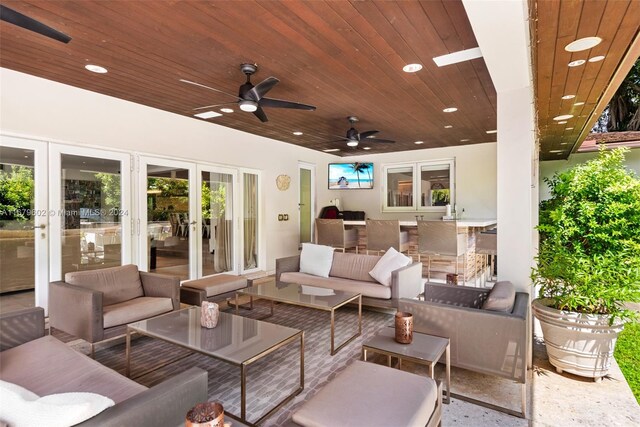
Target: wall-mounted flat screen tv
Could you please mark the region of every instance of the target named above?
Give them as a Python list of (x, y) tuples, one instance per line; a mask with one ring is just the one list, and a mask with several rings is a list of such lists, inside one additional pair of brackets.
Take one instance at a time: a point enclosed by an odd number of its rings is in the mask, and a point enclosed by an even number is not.
[(337, 190), (356, 189), (373, 189), (374, 164), (365, 162), (354, 162), (352, 163), (330, 163), (328, 166), (328, 188)]

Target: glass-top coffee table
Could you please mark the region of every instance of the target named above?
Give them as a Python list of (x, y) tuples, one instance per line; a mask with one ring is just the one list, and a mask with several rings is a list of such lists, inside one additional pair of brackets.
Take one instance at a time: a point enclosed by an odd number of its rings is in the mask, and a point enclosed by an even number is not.
[[(282, 284), (271, 282), (238, 290), (236, 293), (236, 313), (239, 313), (239, 306), (238, 295), (246, 295), (250, 296), (252, 301), (254, 297), (271, 301), (271, 316), (274, 312), (274, 301), (294, 305), (312, 308), (331, 312), (330, 322), (331, 334), (331, 339), (330, 354), (335, 355), (338, 351), (360, 335), (362, 331), (362, 295), (359, 293), (354, 293), (330, 289), (290, 283)], [(358, 328), (357, 332), (337, 347), (335, 347), (335, 310), (351, 302), (358, 301)]]
[(414, 331), (412, 343), (408, 344), (401, 344), (395, 341), (395, 331), (394, 327), (385, 327), (379, 333), (362, 345), (362, 357), (365, 362), (369, 351), (385, 355), (387, 356), (387, 364), (391, 367), (391, 357), (396, 357), (398, 360), (398, 368), (402, 369), (402, 361), (406, 360), (429, 366), (430, 376), (434, 380), (434, 369), (435, 365), (444, 354), (445, 356), (445, 370), (446, 398), (443, 403), (450, 403), (450, 339), (421, 333)]
[[(200, 307), (191, 307), (127, 325), (126, 344), (126, 376), (130, 377), (131, 333), (137, 333), (159, 339), (240, 367), (241, 403), (241, 415), (231, 415), (248, 424), (258, 424), (298, 394), (304, 389), (304, 331), (221, 312), (217, 326), (211, 329), (203, 328), (200, 323)], [(246, 418), (246, 378), (248, 366), (258, 360), (284, 346), (298, 340), (300, 344), (300, 385), (292, 393), (256, 421), (250, 423)]]

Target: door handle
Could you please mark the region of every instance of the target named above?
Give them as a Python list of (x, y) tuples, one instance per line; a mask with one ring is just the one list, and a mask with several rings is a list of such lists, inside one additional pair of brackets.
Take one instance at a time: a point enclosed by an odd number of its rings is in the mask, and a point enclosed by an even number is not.
[(195, 225), (197, 222), (195, 220), (193, 221), (192, 221), (188, 224)]
[(31, 230), (40, 229), (44, 229), (46, 228), (46, 224), (43, 224), (39, 225), (28, 227), (28, 229), (33, 229)]

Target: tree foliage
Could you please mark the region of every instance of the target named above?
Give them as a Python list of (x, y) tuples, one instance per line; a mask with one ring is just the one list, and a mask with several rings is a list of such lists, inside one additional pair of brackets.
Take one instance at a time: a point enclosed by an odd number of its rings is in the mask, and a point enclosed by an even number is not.
[(29, 220), (31, 216), (29, 211), (31, 210), (34, 197), (34, 180), (33, 169), (25, 166), (12, 166), (9, 171), (0, 170), (0, 220), (10, 220), (25, 221)]
[(638, 59), (613, 96), (603, 113), (594, 126), (592, 132), (633, 131), (640, 131), (640, 59)]
[(561, 173), (556, 173), (547, 183), (551, 191), (551, 199), (542, 202), (540, 208), (540, 244), (537, 264), (532, 273), (534, 284), (540, 286), (539, 297), (544, 298), (553, 298), (556, 309), (599, 314), (610, 314), (612, 322), (615, 317), (627, 318), (636, 315), (623, 307), (623, 302), (640, 302), (640, 179), (623, 165), (626, 149), (607, 151), (601, 150), (597, 158)]

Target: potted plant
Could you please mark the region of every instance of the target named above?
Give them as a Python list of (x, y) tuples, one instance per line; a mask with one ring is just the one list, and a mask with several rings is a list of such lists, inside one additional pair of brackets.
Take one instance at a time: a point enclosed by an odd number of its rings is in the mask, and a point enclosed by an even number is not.
[(539, 220), (540, 243), (536, 266), (532, 271), (532, 282), (539, 290), (539, 298), (532, 302), (533, 313), (540, 321), (550, 362), (560, 373), (564, 371), (598, 380), (606, 374), (610, 366), (616, 339), (625, 323), (638, 315), (625, 307), (625, 302), (640, 302), (640, 179), (623, 165), (626, 149), (618, 149), (606, 152), (602, 148), (597, 158), (556, 174), (546, 182), (551, 192), (551, 199), (541, 202)]

